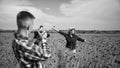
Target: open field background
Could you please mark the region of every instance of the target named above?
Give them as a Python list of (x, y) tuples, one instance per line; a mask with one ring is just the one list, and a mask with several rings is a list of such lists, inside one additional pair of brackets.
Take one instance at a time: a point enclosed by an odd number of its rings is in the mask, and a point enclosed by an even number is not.
[[(77, 42), (77, 54), (72, 54), (69, 52), (64, 52), (68, 49), (65, 48), (65, 42), (66, 44), (65, 38), (61, 35), (57, 33), (51, 33), (50, 39), (49, 39), (48, 43), (52, 48), (52, 57), (47, 61), (42, 63), (45, 68), (120, 68), (120, 34), (77, 34), (81, 37), (86, 39), (88, 41), (84, 43), (80, 42)], [(14, 32), (0, 32), (0, 68), (19, 68), (19, 66), (14, 56), (12, 49), (12, 43), (11, 43), (14, 38), (13, 33)]]

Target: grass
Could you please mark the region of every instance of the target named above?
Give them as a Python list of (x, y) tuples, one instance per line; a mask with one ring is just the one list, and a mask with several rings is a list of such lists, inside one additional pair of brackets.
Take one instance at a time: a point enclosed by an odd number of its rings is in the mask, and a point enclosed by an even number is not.
[[(52, 57), (49, 58), (46, 62), (42, 62), (43, 66), (46, 68), (119, 68), (120, 66), (120, 34), (77, 34), (81, 37), (86, 39), (88, 41), (84, 43), (80, 42), (77, 42), (77, 54), (73, 54), (70, 52), (64, 52), (68, 49), (64, 47), (66, 43), (65, 38), (61, 35), (57, 33), (51, 33), (50, 40), (49, 38), (48, 43), (52, 48)], [(0, 32), (0, 68), (19, 68), (18, 64), (14, 56), (12, 49), (12, 43), (11, 43), (14, 38), (13, 33), (14, 32)]]

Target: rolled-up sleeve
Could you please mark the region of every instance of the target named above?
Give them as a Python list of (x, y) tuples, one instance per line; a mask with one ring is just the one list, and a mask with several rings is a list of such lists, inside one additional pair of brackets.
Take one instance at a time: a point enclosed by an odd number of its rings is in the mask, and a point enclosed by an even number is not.
[(44, 45), (43, 48), (43, 57), (45, 58), (49, 58), (51, 55), (51, 47), (47, 45)]
[(14, 41), (13, 44), (13, 49), (15, 56), (17, 59), (18, 60), (19, 60), (24, 57), (27, 57), (27, 59), (32, 60), (39, 60), (40, 59), (36, 52), (34, 51), (32, 51), (33, 46), (37, 45), (33, 43), (34, 44), (29, 44), (32, 42), (28, 43), (30, 42), (20, 41), (16, 40), (18, 41)]

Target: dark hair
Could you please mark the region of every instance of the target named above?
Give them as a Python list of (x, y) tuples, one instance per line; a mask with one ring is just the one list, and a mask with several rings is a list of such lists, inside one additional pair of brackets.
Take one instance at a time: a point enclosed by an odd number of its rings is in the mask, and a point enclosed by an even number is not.
[(28, 18), (35, 19), (35, 18), (30, 12), (24, 11), (20, 11), (17, 15), (17, 20), (22, 20)]
[(44, 26), (42, 25), (41, 24), (39, 28), (42, 28)]

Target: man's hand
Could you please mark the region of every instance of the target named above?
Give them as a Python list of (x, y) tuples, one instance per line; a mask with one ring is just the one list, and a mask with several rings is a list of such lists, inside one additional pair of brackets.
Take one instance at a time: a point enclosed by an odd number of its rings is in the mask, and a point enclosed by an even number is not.
[(37, 30), (37, 31), (40, 37), (40, 35), (41, 35), (39, 30)]

